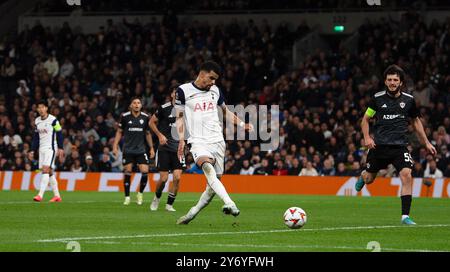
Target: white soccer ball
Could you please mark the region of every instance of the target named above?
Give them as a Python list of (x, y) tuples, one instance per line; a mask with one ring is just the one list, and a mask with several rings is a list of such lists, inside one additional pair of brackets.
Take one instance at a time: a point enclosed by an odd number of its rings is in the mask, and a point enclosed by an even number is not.
[(292, 229), (298, 229), (304, 226), (307, 221), (307, 217), (306, 212), (302, 209), (298, 207), (292, 207), (288, 209), (287, 209), (285, 213), (284, 214), (284, 221), (287, 226)]

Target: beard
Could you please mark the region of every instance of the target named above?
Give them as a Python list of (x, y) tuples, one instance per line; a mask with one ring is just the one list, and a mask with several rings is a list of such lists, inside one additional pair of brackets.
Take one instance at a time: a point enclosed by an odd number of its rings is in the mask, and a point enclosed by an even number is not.
[(401, 86), (397, 86), (397, 88), (393, 91), (392, 92), (390, 88), (387, 88), (388, 93), (392, 95), (393, 96), (397, 95), (401, 90)]

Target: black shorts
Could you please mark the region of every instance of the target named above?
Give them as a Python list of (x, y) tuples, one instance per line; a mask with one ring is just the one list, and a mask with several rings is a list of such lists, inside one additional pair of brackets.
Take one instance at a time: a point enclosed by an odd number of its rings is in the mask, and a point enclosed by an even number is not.
[(131, 163), (136, 164), (149, 164), (149, 158), (147, 154), (146, 153), (143, 153), (139, 154), (123, 154), (123, 165), (126, 165)]
[(369, 150), (367, 157), (366, 170), (371, 173), (377, 173), (381, 169), (386, 169), (389, 164), (392, 164), (396, 169), (398, 173), (404, 168), (412, 169), (414, 163), (412, 158), (407, 147), (403, 146), (385, 146), (378, 146), (374, 149)]
[(181, 170), (186, 167), (185, 162), (181, 162), (178, 158), (177, 152), (173, 152), (164, 150), (158, 150), (156, 154), (156, 166), (158, 169), (158, 171), (172, 171), (177, 169)]

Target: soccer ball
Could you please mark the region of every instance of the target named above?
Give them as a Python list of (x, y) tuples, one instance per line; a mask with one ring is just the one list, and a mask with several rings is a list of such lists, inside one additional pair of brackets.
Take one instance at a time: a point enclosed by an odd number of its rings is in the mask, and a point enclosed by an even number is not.
[(292, 229), (298, 229), (304, 226), (307, 221), (307, 217), (306, 212), (302, 209), (298, 207), (292, 207), (288, 209), (287, 209), (285, 213), (284, 214), (284, 221), (287, 226)]

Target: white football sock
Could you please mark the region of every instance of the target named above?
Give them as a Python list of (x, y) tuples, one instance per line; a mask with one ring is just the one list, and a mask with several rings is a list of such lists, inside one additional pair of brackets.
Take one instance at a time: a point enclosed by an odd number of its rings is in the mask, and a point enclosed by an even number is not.
[(57, 182), (55, 174), (54, 173), (51, 177), (50, 175), (50, 184), (52, 188), (54, 195), (55, 196), (60, 197), (59, 189), (58, 188), (58, 182)]
[(44, 195), (46, 189), (47, 189), (49, 182), (49, 174), (42, 174), (41, 178), (40, 189), (40, 190), (38, 195), (42, 198)]
[(409, 215), (402, 215), (402, 220), (404, 220), (404, 219), (409, 217)]
[(191, 208), (189, 212), (188, 213), (191, 217), (195, 217), (201, 210), (209, 204), (215, 195), (215, 193), (211, 187), (207, 184), (206, 190), (203, 192), (197, 204)]
[(234, 203), (229, 196), (225, 188), (221, 182), (217, 177), (217, 176), (216, 172), (214, 168), (209, 162), (205, 162), (202, 166), (202, 170), (203, 170), (206, 177), (209, 185), (216, 194), (222, 199), (225, 204), (234, 204)]

